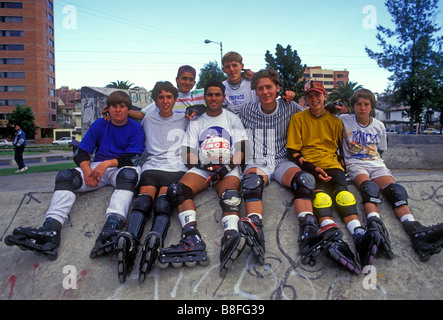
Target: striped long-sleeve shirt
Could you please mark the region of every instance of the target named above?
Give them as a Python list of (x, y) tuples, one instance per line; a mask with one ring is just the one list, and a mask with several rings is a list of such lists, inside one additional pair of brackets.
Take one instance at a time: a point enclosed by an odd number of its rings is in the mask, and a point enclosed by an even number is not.
[(254, 163), (264, 165), (276, 165), (286, 158), (287, 128), (293, 114), (305, 110), (295, 102), (287, 102), (281, 99), (277, 99), (277, 106), (275, 111), (271, 114), (266, 114), (262, 111), (260, 102), (250, 102), (246, 104), (237, 106), (228, 106), (227, 109), (238, 115), (242, 121), (248, 134), (251, 155), (247, 158), (249, 163)]

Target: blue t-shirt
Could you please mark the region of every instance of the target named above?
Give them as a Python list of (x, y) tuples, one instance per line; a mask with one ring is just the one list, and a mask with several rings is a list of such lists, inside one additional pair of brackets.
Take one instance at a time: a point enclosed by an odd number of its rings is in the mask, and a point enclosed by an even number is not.
[(93, 162), (101, 162), (107, 160), (114, 159), (118, 156), (131, 153), (141, 154), (145, 148), (144, 145), (144, 132), (142, 126), (137, 122), (129, 118), (125, 125), (121, 126), (115, 126), (111, 121), (107, 121), (102, 118), (100, 118), (92, 124), (82, 140), (79, 147), (90, 154), (96, 153)]

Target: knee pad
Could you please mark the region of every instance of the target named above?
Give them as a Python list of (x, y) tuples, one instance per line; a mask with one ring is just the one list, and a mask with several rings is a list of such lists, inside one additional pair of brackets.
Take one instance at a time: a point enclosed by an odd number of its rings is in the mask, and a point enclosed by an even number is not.
[(303, 171), (298, 171), (294, 176), (291, 182), (291, 188), (293, 191), (295, 199), (309, 199), (313, 200), (315, 197), (315, 191), (316, 183), (315, 179), (313, 175), (307, 172)]
[(174, 207), (176, 207), (181, 204), (186, 200), (193, 199), (193, 192), (191, 188), (180, 182), (173, 182), (168, 188), (166, 195), (169, 202)]
[(312, 203), (313, 204), (313, 208), (315, 215), (317, 218), (326, 217), (331, 217), (333, 212), (332, 207), (332, 200), (330, 196), (326, 193), (323, 191), (319, 191), (315, 193), (315, 196)]
[(334, 198), (334, 203), (337, 211), (343, 219), (343, 217), (346, 217), (352, 215), (356, 215), (358, 214), (356, 206), (356, 201), (355, 197), (352, 193), (347, 190), (340, 190), (335, 193)]
[(400, 207), (400, 206), (409, 204), (407, 203), (408, 195), (406, 189), (401, 185), (396, 183), (392, 183), (382, 189), (382, 193), (388, 200), (394, 209), (395, 208)]
[(142, 212), (143, 213), (147, 215), (148, 215), (151, 210), (153, 205), (153, 201), (151, 196), (148, 194), (141, 194), (134, 200), (132, 211)]
[(245, 202), (256, 201), (261, 201), (262, 199), (263, 192), (264, 186), (264, 180), (262, 176), (257, 174), (253, 172), (248, 174), (244, 176), (241, 182), (242, 191), (243, 197), (245, 200)]
[(360, 186), (360, 190), (362, 197), (363, 203), (371, 203), (376, 204), (376, 205), (381, 203), (380, 194), (380, 187), (373, 181), (368, 180), (363, 182)]
[(118, 173), (116, 179), (116, 189), (123, 190), (127, 190), (133, 192), (135, 192), (138, 181), (138, 174), (136, 170), (131, 168), (122, 168)]
[(172, 210), (172, 206), (168, 200), (168, 199), (166, 194), (162, 194), (157, 197), (154, 202), (153, 208), (154, 214), (155, 216), (161, 214), (165, 215), (170, 216)]
[(231, 189), (227, 189), (221, 196), (219, 201), (222, 208), (223, 212), (236, 212), (238, 213), (240, 209), (241, 199), (239, 192), (235, 190)]
[(81, 175), (81, 174), (78, 170), (72, 169), (65, 169), (57, 173), (55, 180), (55, 191), (60, 190), (66, 190), (71, 191), (73, 192), (81, 187), (83, 182)]

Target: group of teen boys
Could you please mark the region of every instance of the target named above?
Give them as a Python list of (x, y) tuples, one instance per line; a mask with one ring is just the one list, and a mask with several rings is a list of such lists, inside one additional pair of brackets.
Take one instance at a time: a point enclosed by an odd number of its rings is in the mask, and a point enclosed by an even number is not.
[[(223, 70), (229, 78), (224, 81), (209, 81), (203, 89), (193, 90), (197, 72), (190, 66), (180, 66), (176, 79), (178, 90), (169, 82), (157, 82), (152, 91), (153, 104), (141, 110), (131, 110), (132, 103), (128, 95), (119, 90), (109, 95), (103, 117), (93, 123), (81, 142), (74, 158), (77, 168), (60, 171), (56, 176), (54, 193), (42, 228), (18, 227), (5, 240), (6, 245), (17, 245), (56, 260), (62, 226), (67, 220), (77, 192), (85, 192), (109, 185), (115, 187), (106, 212), (107, 219), (90, 254), (91, 258), (111, 252), (117, 253), (119, 282), (124, 282), (132, 269), (136, 256), (140, 253), (139, 278), (141, 283), (156, 263), (160, 267), (202, 264), (207, 265), (206, 245), (197, 227), (197, 213), (193, 197), (200, 192), (214, 186), (220, 200), (223, 232), (220, 251), (220, 274), (224, 275), (246, 246), (250, 247), (259, 264), (266, 263), (264, 221), (273, 214), (263, 212), (262, 197), (271, 179), (292, 190), (295, 211), (299, 224), (298, 244), (302, 263), (314, 263), (316, 256), (322, 252), (352, 272), (359, 274), (365, 265), (372, 264), (377, 253), (384, 253), (389, 259), (394, 256), (389, 235), (377, 209), (382, 194), (391, 205), (422, 261), (427, 261), (431, 255), (441, 251), (443, 244), (443, 224), (426, 227), (415, 220), (408, 206), (408, 196), (405, 188), (396, 182), (380, 156), (387, 147), (385, 126), (369, 115), (376, 105), (375, 95), (367, 89), (359, 90), (352, 96), (349, 115), (347, 106), (340, 102), (326, 104), (328, 95), (320, 81), (312, 80), (304, 85), (305, 108), (292, 101), (296, 94), (290, 91), (282, 92), (278, 73), (270, 68), (254, 73), (245, 71), (241, 55), (230, 51), (222, 58)], [(172, 214), (176, 208), (183, 232), (177, 244), (168, 247), (164, 245)], [(360, 222), (355, 196), (348, 190), (346, 173), (360, 191), (366, 216), (364, 225)], [(332, 218), (334, 210), (339, 215), (352, 235), (356, 256), (343, 238), (343, 232)], [(152, 226), (142, 242), (146, 223), (153, 211)], [(240, 206), (244, 199), (246, 215), (240, 218)]]

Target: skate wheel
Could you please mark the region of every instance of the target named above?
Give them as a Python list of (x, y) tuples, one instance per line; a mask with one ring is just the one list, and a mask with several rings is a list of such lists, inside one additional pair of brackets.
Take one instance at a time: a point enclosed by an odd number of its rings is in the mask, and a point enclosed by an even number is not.
[(265, 264), (264, 259), (264, 257), (260, 256), (257, 257), (257, 261), (260, 265), (264, 265)]
[(182, 267), (183, 263), (184, 262), (177, 261), (179, 262), (171, 262), (171, 264), (174, 268), (178, 268)]
[(157, 265), (158, 267), (162, 269), (166, 269), (169, 265), (169, 264), (168, 262), (164, 263), (163, 263), (159, 261), (158, 260)]
[(124, 270), (124, 266), (123, 263), (119, 262), (118, 265), (118, 271), (119, 275), (121, 272), (122, 274)]
[(117, 256), (117, 260), (120, 262), (124, 261), (123, 260), (124, 255), (122, 250), (119, 250)]
[(189, 261), (185, 262), (185, 264), (186, 266), (191, 268), (196, 266), (197, 265), (197, 261)]
[(139, 276), (138, 281), (140, 282), (138, 283), (143, 283), (145, 281), (146, 275), (144, 273), (140, 273)]
[(5, 237), (4, 241), (5, 245), (9, 246), (13, 246), (14, 245), (13, 242), (10, 241), (10, 240), (12, 237), (12, 235), (9, 235)]
[(204, 260), (199, 261), (199, 263), (200, 265), (205, 266), (209, 265), (210, 262), (208, 258), (207, 258)]
[(221, 271), (220, 269), (219, 275), (220, 277), (224, 277), (226, 275), (227, 271), (226, 267), (225, 269), (224, 267)]
[(224, 269), (228, 269), (232, 266), (233, 262), (233, 260), (229, 259), (224, 266)]

